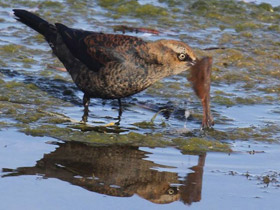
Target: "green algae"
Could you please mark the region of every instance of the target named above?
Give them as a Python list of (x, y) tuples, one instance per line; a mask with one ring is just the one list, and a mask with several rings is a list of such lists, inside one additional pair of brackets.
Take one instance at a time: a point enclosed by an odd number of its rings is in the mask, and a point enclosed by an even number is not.
[(220, 142), (221, 141), (210, 141), (207, 139), (195, 137), (192, 137), (188, 139), (177, 138), (172, 140), (175, 142), (183, 152), (197, 153), (201, 153), (209, 151), (226, 152), (231, 152), (231, 150), (229, 144)]
[[(248, 141), (252, 140), (256, 141), (269, 142), (277, 142), (278, 140), (274, 136), (279, 128), (278, 126), (272, 125), (267, 125), (263, 128), (260, 128), (252, 126), (251, 127), (237, 128), (229, 129), (226, 131), (213, 130), (206, 133), (205, 132), (205, 136), (208, 138), (213, 138), (213, 139), (218, 141), (227, 140), (233, 140)], [(263, 132), (265, 131), (272, 131), (270, 132)]]
[(39, 43), (45, 43), (45, 39), (41, 34), (37, 34), (35, 35), (30, 37), (31, 39), (37, 41)]
[(266, 29), (279, 32), (280, 30), (280, 26), (278, 25), (273, 24), (273, 25), (268, 26), (268, 28)]
[(40, 3), (40, 7), (42, 7), (46, 8), (44, 7), (48, 8), (49, 7), (58, 9), (59, 8), (63, 8), (64, 7), (62, 3), (55, 1), (42, 1), (44, 2)]
[(124, 16), (132, 16), (140, 18), (145, 18), (143, 19), (155, 17), (165, 16), (169, 15), (166, 9), (162, 7), (155, 6), (152, 4), (139, 4), (138, 1), (133, 0), (129, 1), (125, 0), (108, 0), (104, 1), (98, 0), (98, 4), (103, 7), (114, 13), (113, 18), (118, 18)]
[(7, 82), (5, 85), (6, 88), (10, 89), (14, 88), (21, 87), (24, 85), (20, 82), (14, 81), (9, 81), (11, 82)]
[(201, 0), (199, 0), (192, 4), (190, 8), (194, 10), (195, 10), (200, 13), (204, 13), (208, 11), (210, 6), (210, 5), (207, 1)]
[(3, 8), (9, 7), (10, 5), (9, 4), (4, 2), (0, 2), (0, 6)]
[(0, 97), (0, 101), (8, 101), (9, 99), (10, 98), (6, 96), (2, 96), (2, 94)]
[(0, 46), (0, 50), (1, 54), (7, 53), (11, 54), (16, 53), (20, 52), (19, 51), (22, 47), (23, 46), (12, 44), (7, 44), (9, 45)]
[(170, 142), (163, 139), (161, 134), (153, 134), (155, 135), (150, 134), (146, 135), (133, 132), (129, 132), (128, 134), (124, 135), (117, 135), (92, 131), (88, 132), (83, 132), (81, 136), (81, 131), (66, 128), (58, 127), (54, 125), (42, 125), (42, 126), (34, 128), (28, 126), (22, 129), (25, 134), (35, 136), (48, 136), (62, 140), (69, 141), (79, 141), (92, 143), (105, 144), (125, 144), (137, 146), (164, 146), (171, 145)]
[(138, 127), (139, 128), (145, 129), (150, 128), (154, 128), (155, 126), (155, 124), (153, 122), (149, 121), (142, 121), (144, 122), (139, 122), (132, 124)]
[(169, 140), (165, 139), (163, 135), (158, 133), (156, 134), (142, 134), (134, 132), (130, 132), (125, 135), (118, 135), (91, 131), (89, 132), (83, 132), (83, 135), (81, 135), (81, 131), (58, 127), (53, 125), (46, 125), (35, 128), (29, 127), (22, 128), (22, 130), (25, 134), (35, 136), (48, 136), (62, 140), (69, 141), (79, 141), (98, 144), (121, 144), (137, 146), (161, 147), (164, 146), (177, 146), (184, 152), (198, 153), (202, 153), (208, 151), (231, 152), (230, 145), (226, 143), (224, 143), (217, 141), (210, 141), (206, 139), (194, 137), (188, 138), (176, 138)]
[[(5, 122), (1, 122), (0, 120), (0, 130), (3, 128), (7, 127), (8, 124)], [(1, 113), (0, 112), (0, 114), (1, 114)]]
[(43, 116), (43, 115), (37, 112), (33, 112), (30, 114), (31, 113), (27, 113), (29, 114), (25, 113), (20, 114), (16, 113), (15, 121), (16, 120), (20, 123), (25, 123), (23, 124), (30, 123), (34, 123), (41, 119)]
[(243, 98), (245, 97), (236, 97), (235, 99), (237, 104), (250, 105), (256, 104), (260, 104), (263, 100), (263, 98), (258, 96), (246, 96), (248, 97)]
[(253, 31), (252, 30), (261, 28), (262, 26), (262, 25), (254, 23), (255, 22), (244, 22), (240, 24), (237, 24), (235, 27), (235, 29), (238, 33), (239, 32), (247, 30)]
[(122, 4), (126, 1), (122, 0), (103, 0), (101, 1), (102, 0), (98, 1), (99, 5), (106, 8), (110, 8), (112, 5), (121, 4)]
[(168, 13), (164, 8), (156, 7), (150, 4), (147, 4), (140, 6), (135, 10), (136, 14), (136, 17), (150, 16), (154, 17), (157, 16), (167, 16), (168, 14)]
[(212, 97), (212, 101), (217, 104), (222, 105), (229, 106), (227, 107), (235, 105), (235, 103), (231, 98), (219, 95), (215, 95), (217, 96)]
[(24, 63), (36, 63), (36, 61), (34, 59), (30, 58), (22, 58), (21, 62), (22, 61)]
[(244, 32), (240, 32), (242, 33), (240, 35), (247, 38), (253, 38), (253, 36), (252, 32), (248, 31)]
[(234, 1), (219, 1), (213, 0), (209, 1), (199, 0), (200, 1), (196, 1), (189, 7), (191, 11), (200, 16), (204, 16), (211, 19), (220, 21), (222, 23), (232, 24), (234, 21), (234, 17), (238, 20), (242, 20), (242, 16), (239, 15), (241, 14), (245, 15), (243, 14), (247, 11), (246, 10), (242, 4), (243, 3), (237, 3)]
[(257, 6), (257, 7), (265, 10), (271, 12), (273, 12), (273, 7), (268, 3), (262, 3)]

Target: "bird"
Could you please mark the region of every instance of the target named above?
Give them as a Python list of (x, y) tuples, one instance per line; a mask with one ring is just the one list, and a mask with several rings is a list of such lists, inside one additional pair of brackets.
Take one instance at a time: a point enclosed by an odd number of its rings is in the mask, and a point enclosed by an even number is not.
[[(72, 78), (77, 87), (84, 93), (83, 98), (84, 113), (82, 117), (82, 122), (87, 122), (89, 110), (90, 98), (113, 99), (117, 99), (119, 104), (119, 118), (122, 114), (121, 99), (138, 93), (146, 89), (157, 81), (169, 76), (178, 74), (191, 68), (195, 65), (198, 60), (193, 50), (190, 46), (183, 42), (175, 40), (166, 40), (162, 39), (155, 41), (146, 41), (138, 37), (121, 34), (110, 34), (71, 28), (59, 23), (51, 24), (37, 15), (28, 11), (21, 9), (13, 9), (16, 20), (28, 26), (44, 36), (53, 52), (65, 67)], [(210, 126), (208, 117), (202, 125), (206, 128)], [(199, 67), (205, 71), (208, 69)]]

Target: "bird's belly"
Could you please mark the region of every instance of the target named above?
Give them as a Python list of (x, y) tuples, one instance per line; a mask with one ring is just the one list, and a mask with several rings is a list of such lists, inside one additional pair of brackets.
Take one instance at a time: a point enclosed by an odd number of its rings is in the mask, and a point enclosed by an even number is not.
[(83, 89), (82, 90), (83, 92), (88, 94), (90, 97), (95, 98), (111, 99), (122, 98), (130, 96), (142, 91), (143, 90), (147, 88), (138, 87), (136, 88), (128, 88), (120, 85), (116, 85), (114, 86), (107, 86), (102, 88), (98, 87), (94, 87)]
[(125, 79), (117, 78), (109, 78), (111, 79), (101, 77), (97, 79), (93, 77), (92, 78), (88, 77), (81, 80), (76, 80), (75, 82), (78, 87), (85, 93), (89, 95), (90, 97), (95, 98), (111, 99), (122, 98), (127, 97), (140, 92), (150, 86), (150, 84), (148, 81), (141, 79), (129, 78)]

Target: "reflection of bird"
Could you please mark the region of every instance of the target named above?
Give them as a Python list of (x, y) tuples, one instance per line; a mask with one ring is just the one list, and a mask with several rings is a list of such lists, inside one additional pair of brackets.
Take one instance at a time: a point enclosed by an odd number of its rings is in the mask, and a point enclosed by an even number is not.
[(121, 103), (120, 99), (137, 93), (147, 88), (158, 80), (168, 76), (180, 73), (188, 69), (195, 64), (196, 58), (191, 48), (186, 44), (182, 42), (173, 40), (161, 40), (153, 42), (146, 42), (139, 38), (131, 36), (114, 34), (108, 34), (72, 29), (67, 27), (60, 23), (52, 24), (29, 12), (24, 10), (15, 9), (14, 12), (17, 20), (25, 24), (43, 35), (55, 54), (64, 65), (75, 83), (84, 93), (83, 102), (85, 108), (83, 121), (87, 121), (89, 103), (91, 98), (118, 99), (120, 108), (119, 118), (121, 114)]
[[(111, 146), (97, 146), (76, 142), (71, 142), (59, 143), (57, 149), (49, 154), (45, 154), (43, 158), (37, 161), (36, 165), (31, 167), (20, 167), (16, 169), (2, 169), (6, 173), (2, 177), (8, 177), (24, 175), (41, 175), (45, 178), (55, 178), (83, 188), (90, 191), (112, 196), (123, 197), (130, 197), (136, 194), (145, 199), (155, 203), (170, 203), (179, 200), (186, 204), (190, 204), (201, 200), (202, 181), (205, 158), (205, 154), (199, 156), (198, 164), (190, 168), (192, 171), (183, 178), (179, 176), (177, 172), (172, 172), (173, 168), (165, 165), (155, 163), (151, 160), (147, 160), (148, 152), (140, 150), (136, 147), (115, 145)], [(165, 170), (156, 170), (156, 168), (160, 168)]]

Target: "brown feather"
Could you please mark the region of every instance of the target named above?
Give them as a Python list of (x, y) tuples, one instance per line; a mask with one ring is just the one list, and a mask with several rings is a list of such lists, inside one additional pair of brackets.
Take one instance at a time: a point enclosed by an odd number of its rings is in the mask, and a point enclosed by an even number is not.
[(210, 92), (211, 76), (212, 58), (210, 57), (206, 57), (196, 62), (198, 63), (196, 63), (191, 69), (191, 76), (190, 74), (189, 80), (192, 82), (194, 91), (201, 100), (203, 108), (203, 117), (202, 126), (203, 128), (208, 127), (214, 126), (214, 122), (211, 115), (210, 104)]

